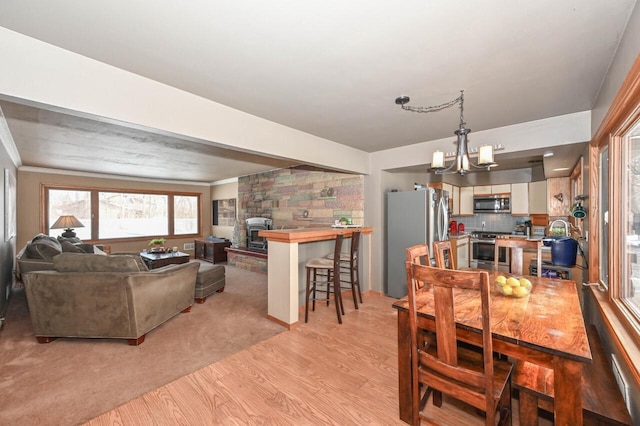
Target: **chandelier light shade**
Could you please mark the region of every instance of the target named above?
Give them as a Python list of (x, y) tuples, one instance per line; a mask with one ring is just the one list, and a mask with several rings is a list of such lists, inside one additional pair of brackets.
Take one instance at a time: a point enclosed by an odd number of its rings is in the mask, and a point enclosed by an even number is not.
[(65, 229), (65, 232), (62, 233), (61, 236), (67, 238), (72, 238), (76, 237), (76, 233), (71, 229), (74, 228), (85, 227), (75, 216), (71, 215), (61, 215), (56, 221), (49, 229)]
[(443, 151), (438, 150), (433, 153), (431, 167), (437, 169), (444, 169), (445, 159), (444, 155), (445, 155)]
[(483, 145), (479, 147), (479, 151), (478, 162), (479, 165), (494, 164), (493, 146), (491, 145)]
[[(458, 103), (460, 104), (460, 119), (459, 128), (454, 132), (457, 136), (455, 157), (453, 162), (447, 167), (445, 163), (446, 158), (449, 156), (442, 151), (438, 150), (433, 153), (431, 167), (437, 174), (456, 173), (463, 175), (469, 172), (472, 168), (490, 171), (490, 168), (497, 165), (494, 161), (494, 145), (482, 145), (476, 150), (469, 151), (467, 135), (472, 131), (467, 128), (464, 119), (464, 91), (461, 91), (460, 96), (453, 100), (439, 105), (424, 107), (415, 107), (406, 105), (410, 100), (409, 96), (404, 96), (396, 98), (395, 103), (401, 106), (405, 110), (413, 112), (425, 113), (438, 111), (452, 106)], [(470, 152), (473, 154), (478, 153), (478, 161), (476, 165), (471, 161), (469, 156)]]

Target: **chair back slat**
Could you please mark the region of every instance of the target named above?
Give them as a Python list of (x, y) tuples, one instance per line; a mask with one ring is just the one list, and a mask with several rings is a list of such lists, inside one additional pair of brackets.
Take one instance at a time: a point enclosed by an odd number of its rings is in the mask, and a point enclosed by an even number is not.
[(537, 276), (541, 277), (542, 271), (542, 242), (538, 240), (512, 239), (496, 239), (495, 245), (494, 266), (494, 270), (498, 270), (500, 248), (504, 248), (510, 251), (510, 270), (511, 274), (524, 275), (529, 275), (528, 265), (524, 265), (524, 249), (536, 250), (537, 254)]
[(447, 255), (448, 257), (448, 269), (456, 269), (455, 261), (453, 255), (451, 241), (447, 240), (445, 241), (437, 241), (433, 243), (434, 256), (436, 265), (439, 268), (447, 269)]
[(414, 263), (425, 265), (429, 265), (430, 261), (430, 256), (429, 249), (428, 245), (423, 244), (419, 244), (408, 248), (406, 250), (407, 261)]
[[(430, 259), (429, 247), (425, 244), (419, 244), (405, 249), (406, 251), (407, 261), (413, 263), (424, 265), (430, 265), (431, 260)], [(424, 284), (415, 280), (413, 285), (417, 288), (422, 288)]]

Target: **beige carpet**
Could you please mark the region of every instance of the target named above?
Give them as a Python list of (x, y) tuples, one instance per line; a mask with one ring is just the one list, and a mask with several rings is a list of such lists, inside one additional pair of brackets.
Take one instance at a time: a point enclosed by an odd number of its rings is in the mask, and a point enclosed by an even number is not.
[(267, 305), (267, 276), (227, 266), (226, 290), (209, 297), (204, 304), (195, 304), (190, 313), (180, 314), (148, 334), (144, 343), (137, 347), (129, 346), (122, 340), (59, 339), (47, 344), (38, 344), (33, 335), (24, 292), (20, 288), (15, 292), (9, 304), (4, 328), (0, 333), (0, 425), (72, 425), (79, 424), (145, 393), (248, 347), (285, 330), (282, 326), (266, 319)]

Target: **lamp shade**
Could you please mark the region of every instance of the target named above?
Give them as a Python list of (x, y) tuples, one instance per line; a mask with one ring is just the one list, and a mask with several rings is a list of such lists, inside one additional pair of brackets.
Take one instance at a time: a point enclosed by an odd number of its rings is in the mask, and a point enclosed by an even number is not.
[(440, 169), (444, 168), (444, 152), (438, 150), (438, 151), (433, 152), (432, 156), (432, 160), (431, 167), (435, 169)]
[(483, 145), (479, 147), (479, 153), (478, 164), (481, 165), (493, 164), (494, 160), (493, 151), (493, 146), (491, 145)]
[(49, 229), (67, 229), (72, 228), (85, 227), (75, 216), (71, 215), (61, 215), (56, 221)]

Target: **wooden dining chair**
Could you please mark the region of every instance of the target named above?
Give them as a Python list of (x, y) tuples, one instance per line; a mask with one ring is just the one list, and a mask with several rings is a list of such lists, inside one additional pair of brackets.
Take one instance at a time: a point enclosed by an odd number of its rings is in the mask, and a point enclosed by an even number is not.
[(450, 239), (443, 241), (437, 241), (433, 242), (434, 257), (435, 259), (436, 265), (438, 268), (449, 269), (456, 269), (455, 261), (453, 255), (452, 248)]
[[(485, 413), (485, 424), (494, 426), (498, 411), (501, 425), (511, 424), (511, 392), (510, 377), (513, 366), (510, 362), (494, 358), (492, 342), (490, 304), (490, 290), (489, 277), (487, 271), (461, 271), (437, 268), (406, 262), (411, 346), (412, 411), (414, 425), (419, 425), (421, 417), (429, 420), (423, 410), (433, 389), (469, 404)], [(483, 348), (481, 353), (467, 350), (457, 344), (456, 310), (459, 305), (472, 297), (481, 301), (476, 313), (465, 312), (465, 319), (477, 315), (481, 318)], [(433, 292), (437, 345), (419, 346), (419, 326), (417, 308), (422, 292)], [(414, 280), (427, 283), (422, 289), (415, 289)], [(421, 383), (424, 395), (420, 395)]]
[(542, 240), (510, 239), (496, 239), (495, 245), (494, 270), (498, 270), (499, 251), (502, 246), (510, 251), (510, 264), (511, 274), (524, 275), (529, 275), (528, 266), (523, 264), (524, 260), (524, 249), (537, 250), (537, 276), (542, 277)]
[[(431, 260), (428, 245), (424, 244), (419, 244), (405, 249), (406, 251), (407, 261), (413, 263), (425, 265), (430, 265)], [(420, 288), (425, 284), (418, 282), (414, 282), (415, 288)]]

